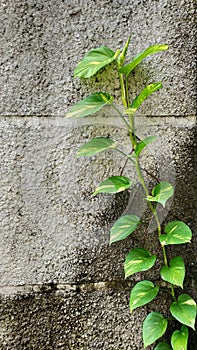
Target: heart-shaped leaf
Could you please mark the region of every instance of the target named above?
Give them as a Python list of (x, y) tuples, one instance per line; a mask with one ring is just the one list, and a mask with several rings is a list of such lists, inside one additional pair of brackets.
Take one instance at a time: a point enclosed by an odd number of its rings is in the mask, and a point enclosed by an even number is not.
[(74, 76), (77, 77), (84, 78), (88, 78), (92, 76), (100, 70), (100, 69), (114, 61), (116, 59), (120, 52), (118, 49), (116, 53), (109, 48), (105, 46), (101, 46), (101, 47), (94, 49), (90, 50), (78, 64), (74, 71)]
[(155, 186), (152, 191), (152, 196), (148, 196), (147, 199), (149, 201), (153, 202), (157, 202), (161, 204), (165, 207), (166, 201), (173, 195), (174, 191), (174, 190), (171, 184), (167, 182), (161, 182)]
[(131, 71), (145, 58), (150, 55), (156, 53), (160, 51), (166, 50), (168, 49), (168, 45), (158, 44), (160, 45), (153, 45), (148, 47), (147, 49), (140, 53), (136, 55), (132, 61), (131, 62), (120, 69), (119, 72), (125, 74), (127, 77)]
[(147, 250), (143, 248), (136, 248), (132, 250), (126, 257), (124, 265), (125, 277), (126, 278), (131, 275), (137, 272), (149, 270), (155, 263), (156, 259), (156, 255), (151, 255), (151, 253)]
[(108, 138), (101, 137), (97, 137), (90, 140), (80, 147), (79, 152), (78, 150), (77, 155), (78, 157), (83, 156), (92, 156), (103, 151), (110, 149), (114, 149), (115, 147), (115, 143), (112, 139)]
[(157, 136), (150, 136), (148, 137), (147, 137), (143, 140), (138, 143), (135, 150), (135, 155), (138, 156), (139, 156), (142, 151), (147, 145), (151, 143), (157, 139)]
[(73, 106), (66, 115), (67, 118), (73, 118), (75, 117), (80, 118), (85, 117), (89, 115), (91, 115), (97, 112), (103, 107), (107, 104), (111, 104), (113, 101), (113, 97), (107, 93), (102, 92), (98, 92), (90, 95)]
[(183, 283), (185, 275), (185, 267), (183, 259), (179, 256), (171, 259), (169, 266), (163, 266), (160, 271), (160, 272), (162, 279), (166, 281), (175, 285), (177, 285), (183, 288)]
[(122, 176), (112, 176), (103, 181), (97, 186), (95, 191), (93, 194), (93, 196), (97, 195), (99, 193), (110, 193), (112, 194), (120, 192), (125, 190), (132, 186), (133, 182), (130, 181), (129, 178)]
[(173, 350), (187, 350), (188, 334), (188, 329), (184, 324), (181, 328), (181, 331), (177, 330), (174, 331), (171, 338), (171, 342)]
[(152, 344), (164, 334), (166, 330), (168, 322), (160, 313), (156, 312), (151, 312), (146, 318), (143, 323), (143, 337), (144, 347), (146, 347)]
[(178, 297), (178, 301), (173, 302), (170, 307), (171, 314), (180, 322), (185, 325), (190, 327), (195, 330), (194, 324), (195, 326), (196, 310), (196, 304), (194, 300), (187, 294), (183, 294)]
[(162, 245), (177, 244), (182, 244), (190, 242), (192, 237), (192, 232), (190, 228), (184, 222), (180, 221), (175, 221), (168, 223), (165, 228), (165, 231), (166, 235), (162, 234), (159, 239)]
[(135, 98), (130, 106), (130, 108), (137, 110), (145, 100), (147, 98), (153, 93), (158, 90), (162, 88), (162, 84), (159, 82), (155, 83), (150, 84), (144, 88), (136, 98)]
[(158, 343), (156, 347), (155, 346), (154, 350), (172, 350), (171, 346), (167, 343), (165, 342), (161, 342), (159, 343)]
[(148, 303), (154, 299), (157, 295), (159, 290), (159, 287), (154, 285), (151, 281), (143, 280), (145, 281), (138, 282), (133, 288), (130, 295), (130, 310), (131, 312), (138, 307), (142, 306)]
[(140, 222), (140, 218), (135, 215), (124, 215), (117, 220), (113, 226), (110, 231), (110, 243), (116, 242), (117, 241), (122, 240), (131, 234), (137, 227)]

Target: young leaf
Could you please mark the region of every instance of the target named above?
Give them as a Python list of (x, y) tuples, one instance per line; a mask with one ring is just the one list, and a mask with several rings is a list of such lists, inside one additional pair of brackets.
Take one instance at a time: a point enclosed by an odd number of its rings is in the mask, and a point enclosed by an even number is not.
[(157, 45), (153, 45), (148, 47), (147, 49), (140, 53), (136, 55), (132, 61), (128, 64), (120, 69), (119, 72), (125, 74), (127, 77), (131, 71), (145, 58), (150, 55), (156, 53), (160, 51), (166, 50), (168, 49), (168, 45), (159, 44)]
[(165, 342), (161, 342), (159, 343), (158, 343), (156, 347), (155, 346), (154, 350), (172, 350), (171, 346), (167, 343)]
[(153, 83), (145, 87), (136, 98), (135, 98), (130, 106), (130, 108), (137, 110), (145, 100), (147, 98), (154, 92), (162, 88), (162, 84), (159, 82), (155, 83)]
[(148, 196), (147, 199), (149, 201), (153, 202), (157, 202), (161, 204), (165, 207), (166, 201), (173, 195), (174, 191), (174, 190), (171, 184), (167, 182), (161, 182), (155, 186), (152, 191), (152, 196)]
[(118, 66), (119, 67), (121, 67), (124, 63), (128, 49), (128, 48), (130, 41), (130, 35), (124, 47), (117, 60)]
[(160, 313), (156, 312), (151, 312), (146, 318), (143, 323), (143, 338), (144, 346), (145, 348), (153, 343), (158, 339), (165, 333), (167, 326), (168, 322)]
[(151, 268), (155, 263), (156, 259), (156, 255), (151, 255), (151, 253), (147, 250), (143, 248), (135, 248), (137, 249), (133, 249), (126, 257), (124, 265), (125, 277), (126, 278), (131, 275), (137, 272), (145, 271)]
[(77, 155), (78, 157), (83, 156), (92, 156), (96, 154), (106, 150), (115, 148), (115, 143), (112, 139), (108, 138), (101, 137), (97, 137), (90, 140), (80, 147), (77, 153)]
[(107, 104), (111, 104), (113, 100), (113, 97), (107, 93), (102, 92), (98, 92), (90, 95), (73, 106), (66, 115), (67, 118), (74, 118), (72, 117), (82, 118), (95, 113), (97, 112), (103, 107)]
[(110, 244), (116, 242), (120, 240), (122, 240), (131, 234), (137, 227), (140, 222), (140, 219), (135, 215), (124, 215), (117, 220), (113, 226), (110, 231)]
[(150, 136), (148, 137), (147, 137), (143, 140), (138, 143), (135, 150), (135, 155), (138, 156), (139, 156), (143, 149), (149, 144), (153, 142), (157, 139), (157, 136)]
[(160, 243), (164, 246), (164, 245), (175, 244), (182, 244), (190, 242), (192, 237), (192, 232), (191, 230), (184, 222), (180, 221), (174, 221), (169, 223), (168, 223), (165, 228), (165, 231), (166, 235), (162, 234), (159, 239), (160, 239)]
[(178, 297), (178, 301), (177, 302), (175, 301), (171, 304), (170, 309), (172, 315), (180, 322), (185, 325), (190, 327), (195, 330), (195, 325), (196, 311), (196, 304), (194, 300), (188, 295), (187, 294), (183, 294)]
[(183, 259), (179, 256), (171, 259), (169, 266), (163, 266), (160, 271), (162, 279), (166, 281), (175, 285), (177, 285), (183, 288), (183, 283), (185, 275), (185, 267)]
[(155, 287), (153, 283), (151, 281), (143, 280), (145, 281), (138, 282), (133, 288), (130, 295), (130, 310), (131, 312), (138, 307), (142, 306), (148, 303), (154, 299), (157, 295), (159, 290), (159, 287), (157, 286)]
[(74, 70), (74, 76), (77, 77), (84, 78), (88, 78), (92, 76), (99, 71), (99, 70), (115, 60), (119, 54), (120, 52), (118, 49), (116, 53), (109, 48), (105, 46), (101, 46), (101, 47), (94, 49), (90, 50), (78, 64), (76, 68)]
[(129, 178), (122, 176), (112, 176), (103, 181), (97, 186), (95, 191), (93, 194), (93, 196), (97, 195), (99, 193), (110, 193), (112, 194), (120, 192), (125, 190), (132, 186), (133, 182), (130, 181)]
[(177, 330), (174, 331), (171, 338), (171, 343), (173, 350), (187, 350), (188, 334), (188, 329), (184, 324), (181, 328), (181, 331)]

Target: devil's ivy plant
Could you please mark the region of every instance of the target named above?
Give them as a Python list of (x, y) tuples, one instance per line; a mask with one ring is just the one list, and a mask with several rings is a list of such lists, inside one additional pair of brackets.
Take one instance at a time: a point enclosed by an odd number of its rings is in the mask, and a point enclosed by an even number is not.
[[(128, 78), (131, 72), (148, 56), (168, 49), (167, 45), (161, 44), (150, 46), (144, 51), (136, 55), (130, 63), (124, 64), (130, 40), (130, 37), (121, 52), (118, 48), (115, 52), (109, 48), (104, 46), (90, 50), (74, 69), (74, 77), (89, 78), (96, 74), (102, 68), (114, 62), (112, 67), (116, 67), (119, 77), (121, 94), (124, 112), (122, 113), (114, 101), (114, 97), (106, 92), (95, 92), (73, 106), (67, 113), (67, 117), (73, 117), (82, 118), (94, 114), (107, 105), (111, 105), (117, 114), (125, 123), (129, 137), (130, 151), (127, 155), (118, 148), (115, 140), (107, 137), (97, 137), (90, 140), (80, 147), (77, 153), (77, 157), (86, 156), (92, 156), (98, 153), (108, 150), (120, 152), (135, 168), (138, 180), (143, 189), (145, 198), (157, 224), (158, 238), (163, 255), (163, 265), (160, 271), (161, 279), (168, 283), (168, 299), (170, 290), (171, 297), (170, 316), (180, 322), (180, 328), (172, 332), (170, 344), (165, 341), (161, 341), (155, 346), (155, 350), (186, 350), (188, 341), (188, 326), (194, 330), (196, 314), (196, 303), (190, 295), (184, 293), (177, 296), (175, 291), (176, 286), (183, 288), (185, 273), (185, 265), (181, 256), (175, 256), (168, 262), (166, 250), (167, 245), (184, 244), (191, 241), (192, 233), (189, 227), (182, 221), (171, 221), (162, 229), (158, 214), (157, 205), (165, 206), (169, 198), (173, 196), (173, 186), (167, 182), (159, 182), (150, 192), (145, 180), (140, 163), (141, 152), (158, 138), (155, 136), (149, 136), (142, 140), (137, 137), (135, 129), (135, 114), (146, 98), (163, 87), (161, 82), (155, 82), (146, 86), (131, 102), (128, 85)], [(148, 270), (154, 266), (157, 258), (155, 254), (143, 247), (138, 247), (130, 251), (125, 260), (124, 266), (125, 278), (139, 272)], [(169, 318), (156, 311), (148, 314), (143, 323), (143, 340), (144, 348), (154, 343), (164, 335), (168, 326)], [(131, 312), (135, 309), (144, 305), (155, 299), (160, 291), (160, 286), (148, 280), (142, 280), (135, 285), (131, 291), (130, 300), (130, 308)], [(128, 237), (142, 223), (137, 215), (128, 214), (120, 217), (113, 225), (110, 232), (110, 243), (115, 243)], [(133, 186), (134, 181), (124, 176), (112, 176), (105, 179), (96, 187), (93, 196), (102, 193), (116, 194)]]

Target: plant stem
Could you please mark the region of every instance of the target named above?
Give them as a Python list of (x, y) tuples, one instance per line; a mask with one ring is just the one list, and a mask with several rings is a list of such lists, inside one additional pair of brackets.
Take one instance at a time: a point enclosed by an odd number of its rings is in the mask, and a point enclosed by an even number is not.
[(130, 126), (126, 119), (119, 110), (116, 106), (116, 105), (112, 103), (112, 106), (121, 118), (124, 122), (127, 127), (128, 131), (130, 128)]
[(135, 164), (135, 163), (133, 159), (128, 155), (119, 149), (115, 148), (113, 150), (117, 151), (123, 155), (133, 163), (134, 166)]
[[(156, 210), (152, 204), (150, 203), (152, 202), (149, 202), (149, 206), (151, 210), (152, 211), (155, 218), (157, 224), (158, 238), (160, 237), (161, 233), (161, 227), (158, 215)], [(164, 262), (167, 267), (168, 265), (167, 256), (165, 248), (163, 245), (161, 245), (163, 253)]]
[[(139, 159), (140, 158), (136, 157), (136, 165), (135, 163), (136, 170), (138, 177), (146, 195), (147, 197), (149, 194), (149, 192), (144, 179), (141, 169)], [(157, 225), (158, 238), (160, 237), (161, 233), (161, 226), (156, 208), (155, 208), (151, 202), (149, 202), (149, 206), (155, 218)], [(163, 254), (164, 262), (165, 265), (168, 266), (168, 263), (166, 251), (165, 247), (162, 245), (161, 244)], [(176, 300), (174, 288), (172, 284), (170, 284), (171, 290), (171, 294), (174, 300)]]
[(146, 169), (142, 167), (141, 168), (142, 172), (143, 171), (152, 178), (158, 182), (159, 182), (159, 179), (153, 174)]
[(162, 287), (160, 287), (160, 291), (161, 291), (168, 294), (172, 295), (171, 291), (168, 290)]
[(171, 294), (174, 300), (175, 302), (176, 300), (176, 298), (174, 288), (172, 284), (171, 285)]
[[(131, 142), (132, 146), (132, 149), (135, 150), (137, 143), (135, 128), (135, 124), (134, 115), (132, 114), (129, 115), (129, 124), (117, 108), (114, 105), (114, 107), (126, 124), (128, 129)], [(124, 75), (120, 73), (119, 72), (120, 87), (121, 85), (122, 101), (124, 106), (128, 109), (130, 105), (129, 101), (128, 80), (128, 76), (124, 77)], [(142, 173), (141, 166), (140, 167), (139, 157), (136, 156), (136, 159), (135, 166), (138, 177), (141, 184), (147, 197), (149, 196), (149, 191), (146, 185), (144, 177)], [(149, 202), (149, 206), (155, 218), (157, 225), (158, 238), (160, 238), (161, 232), (161, 226), (156, 208), (154, 206), (151, 202)], [(168, 267), (168, 263), (166, 251), (165, 247), (161, 244), (163, 254), (164, 264)], [(173, 284), (170, 284), (171, 290), (171, 294), (173, 299), (176, 300)], [(125, 57), (125, 54), (122, 63), (118, 62), (118, 68), (119, 68), (123, 65)]]
[[(140, 158), (136, 157), (136, 171), (141, 184), (147, 197), (149, 196), (149, 192), (147, 187), (145, 183), (145, 182), (141, 169), (139, 159)], [(161, 226), (158, 215), (156, 209), (151, 202), (149, 202), (149, 206), (155, 218), (157, 225), (158, 238), (161, 234)], [(166, 251), (164, 246), (162, 246), (164, 261), (165, 265), (168, 265)]]
[(128, 108), (127, 103), (127, 96), (124, 82), (124, 78), (123, 74), (119, 73), (119, 78), (121, 90), (122, 101), (125, 108)]
[(126, 75), (125, 80), (125, 84), (126, 98), (126, 103), (128, 109), (130, 105), (129, 99), (129, 95), (128, 82), (128, 78)]
[(136, 167), (136, 171), (141, 184), (143, 188), (146, 195), (147, 197), (149, 194), (149, 192), (147, 187), (145, 183), (145, 182), (141, 169), (139, 161), (139, 159), (140, 158), (136, 157), (136, 161), (135, 163)]

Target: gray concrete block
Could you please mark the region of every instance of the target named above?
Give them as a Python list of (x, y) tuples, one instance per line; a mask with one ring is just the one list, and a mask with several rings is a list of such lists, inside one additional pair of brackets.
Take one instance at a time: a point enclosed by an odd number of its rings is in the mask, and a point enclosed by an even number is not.
[[(80, 145), (92, 137), (108, 135), (118, 142), (125, 151), (129, 151), (126, 130), (122, 127), (117, 127), (119, 120), (113, 117), (108, 120), (109, 125), (105, 126), (101, 123), (107, 120), (105, 116), (87, 121), (80, 121), (78, 125), (62, 118), (9, 118), (1, 119), (1, 189), (1, 233), (0, 256), (1, 266), (0, 283), (1, 287), (49, 283), (74, 283), (98, 282), (123, 279), (123, 266), (124, 258), (130, 248), (140, 246), (149, 247), (154, 251), (159, 249), (153, 243), (149, 232), (155, 229), (147, 212), (143, 194), (137, 185), (129, 191), (114, 196), (101, 194), (96, 197), (90, 197), (96, 185), (105, 178), (111, 175), (119, 175), (125, 161), (119, 153), (105, 152), (91, 158), (76, 158), (75, 155)], [(185, 220), (189, 225), (194, 225), (196, 185), (194, 169), (193, 148), (195, 146), (194, 119), (173, 118), (167, 118), (139, 118), (137, 128), (139, 137), (158, 134), (159, 138), (153, 149), (149, 148), (144, 154), (143, 165), (149, 172), (158, 176), (160, 181), (168, 181), (175, 186), (175, 200), (169, 202), (165, 210), (160, 213), (163, 222), (167, 215), (173, 219)], [(141, 227), (138, 234), (133, 234), (131, 238), (121, 243), (109, 246), (109, 230), (115, 220), (124, 213), (136, 214), (147, 221), (149, 228)], [(134, 169), (127, 164), (123, 174), (135, 179)], [(146, 182), (152, 187), (154, 180), (146, 173)], [(190, 255), (187, 262), (192, 264), (194, 256)], [(194, 247), (185, 249), (184, 257)], [(152, 277), (151, 270), (146, 276)], [(93, 125), (87, 126), (88, 121)]]
[(0, 344), (1, 350), (22, 350), (26, 349), (37, 350), (74, 350), (112, 350), (116, 349), (125, 350), (141, 350), (143, 346), (141, 341), (142, 321), (145, 317), (146, 313), (146, 309), (135, 312), (131, 317), (128, 306), (128, 290), (112, 290), (102, 291), (71, 293), (59, 291), (53, 291), (48, 293), (24, 295), (13, 298), (1, 298), (0, 311)]
[(122, 48), (129, 34), (132, 36), (128, 60), (151, 44), (160, 43), (167, 43), (170, 47), (169, 51), (148, 59), (139, 67), (135, 70), (135, 74), (131, 79), (131, 96), (133, 97), (148, 83), (162, 80), (164, 87), (163, 91), (157, 93), (141, 108), (141, 113), (151, 115), (177, 115), (194, 115), (196, 106), (195, 97), (195, 9), (194, 0), (124, 1), (88, 1), (84, 0), (78, 1), (71, 0), (63, 1), (57, 0), (43, 1), (24, 1), (17, 0), (13, 1), (1, 1), (1, 10), (2, 33), (1, 42), (2, 58), (1, 67), (1, 80), (2, 92), (0, 114), (5, 115), (53, 115), (60, 116), (65, 115), (69, 107), (88, 93), (97, 90), (106, 90), (114, 95), (120, 104), (118, 76), (112, 73), (109, 80), (104, 71), (97, 79), (91, 79), (89, 83), (81, 82), (77, 79), (73, 80), (72, 76), (74, 67), (87, 51), (94, 47), (106, 45), (115, 50), (118, 47)]
[[(148, 312), (157, 310), (167, 317), (170, 300), (163, 304), (163, 293), (160, 293), (160, 297), (157, 301), (153, 301), (147, 306), (134, 310), (131, 315), (129, 311), (129, 288), (118, 284), (114, 287), (106, 286), (99, 290), (90, 289), (73, 291), (68, 291), (56, 288), (52, 284), (50, 289), (34, 293), (22, 294), (7, 297), (3, 296), (0, 297), (0, 346), (1, 350), (22, 350), (26, 349), (37, 350), (111, 350), (117, 349), (122, 350), (141, 350), (143, 347), (141, 335), (142, 331), (142, 323)], [(194, 350), (196, 342), (195, 332), (190, 329), (188, 346), (188, 350)], [(167, 336), (169, 336), (174, 326), (169, 322), (169, 326), (167, 332)], [(150, 350), (154, 350), (154, 346), (149, 346)]]

